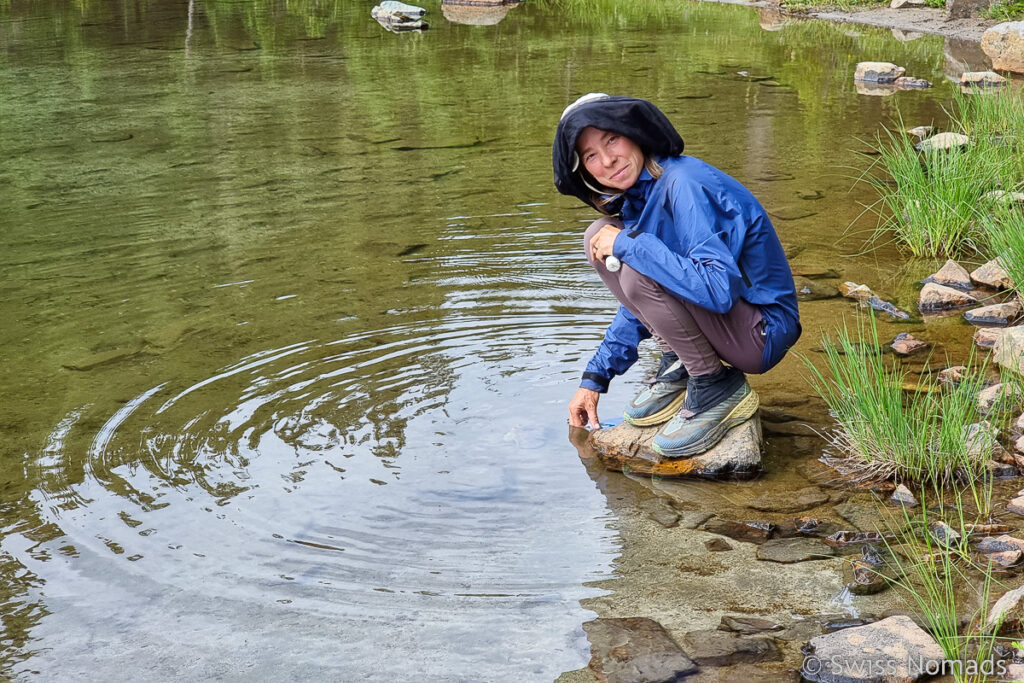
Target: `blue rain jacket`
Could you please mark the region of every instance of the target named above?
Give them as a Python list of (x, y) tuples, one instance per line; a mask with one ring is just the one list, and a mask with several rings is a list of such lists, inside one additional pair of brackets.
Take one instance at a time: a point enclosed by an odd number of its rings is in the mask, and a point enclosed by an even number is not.
[[(626, 228), (616, 237), (612, 251), (621, 262), (652, 279), (679, 298), (718, 313), (728, 312), (739, 297), (759, 307), (765, 322), (766, 343), (762, 359), (762, 373), (777, 364), (801, 334), (795, 286), (783, 248), (766, 212), (749, 190), (727, 174), (692, 156), (657, 158), (665, 172), (656, 181), (645, 169), (624, 196), (620, 215)], [(638, 343), (652, 335), (625, 307), (620, 307), (596, 353), (587, 365), (581, 387), (604, 393), (613, 377), (624, 373), (638, 360)]]

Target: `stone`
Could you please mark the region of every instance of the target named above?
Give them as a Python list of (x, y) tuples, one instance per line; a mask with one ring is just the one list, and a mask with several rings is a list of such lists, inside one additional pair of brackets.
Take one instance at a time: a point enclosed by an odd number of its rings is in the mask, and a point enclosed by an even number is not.
[(741, 663), (751, 663), (765, 661), (777, 661), (782, 659), (782, 654), (773, 638), (765, 636), (740, 636), (734, 633), (712, 629), (687, 633), (684, 640), (694, 661), (703, 666), (729, 666)]
[(965, 19), (972, 18), (980, 12), (987, 9), (993, 0), (946, 0), (946, 7), (948, 19)]
[(737, 616), (723, 615), (718, 630), (725, 631), (729, 631), (745, 635), (751, 635), (763, 632), (779, 631), (784, 630), (782, 626), (772, 621), (760, 618), (745, 616)]
[(834, 506), (833, 510), (838, 516), (853, 526), (856, 530), (863, 531), (875, 531), (880, 523), (880, 518), (870, 503), (858, 503), (854, 501), (850, 501)]
[[(937, 642), (908, 616), (896, 615), (870, 624), (844, 629), (812, 638), (808, 644), (801, 674), (809, 681), (823, 683), (851, 683), (874, 681), (914, 681), (921, 677), (929, 667), (938, 667), (945, 659), (943, 651)], [(882, 659), (885, 663), (885, 679), (880, 675), (875, 663)]]
[(1024, 204), (1024, 192), (1009, 191), (1001, 190), (993, 190), (982, 195), (982, 200), (998, 203), (1003, 203)]
[(1024, 556), (1024, 540), (1017, 539), (1008, 535), (1004, 535), (995, 538), (989, 537), (984, 538), (977, 544), (977, 550), (985, 555), (989, 561), (1003, 567), (1010, 567), (1019, 564)]
[(762, 521), (738, 521), (715, 518), (705, 524), (704, 530), (740, 541), (761, 544), (771, 538), (777, 528), (774, 523)]
[(899, 88), (910, 89), (924, 89), (929, 88), (933, 85), (930, 81), (919, 78), (902, 76), (898, 78), (894, 81), (894, 85)]
[(971, 294), (950, 287), (928, 282), (922, 289), (919, 296), (918, 307), (922, 312), (928, 312), (946, 310), (977, 304), (977, 299)]
[(665, 528), (671, 528), (677, 526), (681, 516), (667, 502), (662, 499), (654, 499), (643, 502), (640, 507), (647, 515), (652, 520)]
[(987, 423), (982, 422), (969, 424), (964, 427), (964, 439), (968, 455), (974, 459), (990, 458), (994, 449), (997, 444), (997, 430)]
[(713, 513), (698, 511), (680, 511), (678, 526), (687, 529), (695, 529), (699, 527), (714, 516)]
[(830, 559), (834, 554), (834, 550), (817, 539), (811, 538), (782, 538), (767, 540), (757, 548), (757, 556), (759, 560), (788, 564), (807, 561)]
[(940, 269), (923, 280), (923, 285), (932, 282), (937, 284), (962, 290), (968, 290), (972, 288), (972, 283), (969, 271), (955, 261), (948, 260)]
[(723, 539), (719, 538), (716, 538), (705, 541), (705, 546), (708, 551), (713, 552), (722, 552), (732, 550), (732, 546)]
[(493, 0), (485, 4), (478, 0), (474, 0), (471, 5), (464, 0), (456, 2), (448, 0), (442, 0), (442, 14), (450, 23), (479, 26), (491, 26), (500, 23), (506, 16), (508, 12), (519, 5), (501, 0)]
[(902, 484), (899, 484), (891, 496), (890, 501), (896, 504), (906, 507), (915, 507), (919, 505), (919, 503), (909, 488)]
[(1008, 549), (1010, 550), (998, 551), (985, 554), (987, 559), (992, 563), (1005, 568), (1012, 567), (1018, 565), (1024, 555), (1021, 550), (1017, 549)]
[[(991, 477), (996, 479), (1015, 478), (1019, 476), (1018, 467), (1014, 464), (1008, 464), (1000, 460), (994, 460), (986, 463), (985, 466)], [(998, 449), (1002, 450), (1002, 446), (998, 446)]]
[(1000, 330), (992, 347), (994, 362), (1019, 374), (1024, 374), (1024, 325)]
[(961, 534), (956, 531), (946, 523), (942, 521), (937, 521), (928, 525), (929, 535), (936, 544), (944, 548), (956, 546), (961, 541)]
[(959, 365), (961, 366), (954, 366), (944, 369), (937, 374), (937, 379), (941, 384), (950, 385), (956, 385), (963, 381), (965, 373), (967, 369), (966, 366)]
[(998, 259), (993, 259), (971, 272), (970, 276), (973, 282), (980, 285), (994, 289), (1001, 290), (1007, 290), (1013, 288), (1013, 284), (1006, 271), (1002, 266)]
[(392, 0), (387, 0), (371, 9), (371, 15), (382, 27), (391, 32), (420, 31), (427, 29), (429, 25), (420, 18), (426, 13), (425, 9)]
[(996, 341), (1000, 337), (1002, 328), (980, 328), (975, 331), (973, 337), (974, 343), (979, 347), (985, 349), (993, 349)]
[(596, 451), (603, 465), (609, 470), (665, 477), (689, 477), (719, 479), (725, 478), (736, 479), (754, 478), (761, 470), (761, 420), (756, 416), (729, 430), (719, 444), (705, 453), (687, 458), (665, 458), (651, 450), (651, 442), (662, 426), (636, 427), (625, 422), (609, 429), (596, 430), (590, 433), (589, 441)]
[(1007, 505), (1008, 511), (1019, 515), (1024, 515), (1024, 495), (1021, 495), (1010, 500)]
[(982, 50), (991, 58), (993, 69), (1001, 71), (1009, 71), (1017, 73), (1024, 73), (1024, 21), (1012, 21), (998, 24), (989, 28), (983, 33), (981, 43)]
[(912, 335), (904, 332), (897, 335), (890, 345), (890, 348), (898, 355), (906, 356), (920, 350), (927, 349), (929, 344), (918, 339)]
[(1018, 389), (1010, 383), (998, 383), (981, 391), (978, 396), (978, 404), (979, 412), (984, 415), (1002, 412), (1019, 406), (1020, 398)]
[(934, 129), (933, 126), (917, 126), (906, 131), (909, 134), (922, 139), (926, 137), (931, 134)]
[(793, 265), (791, 269), (794, 277), (802, 277), (812, 279), (834, 279), (840, 277), (839, 272), (833, 269), (815, 265)]
[(1006, 85), (1006, 79), (993, 71), (984, 71), (980, 72), (966, 72), (961, 74), (960, 79), (960, 85), (968, 87), (998, 87)]
[(1015, 300), (1010, 302), (985, 306), (969, 310), (964, 313), (965, 320), (973, 325), (986, 326), (1007, 326), (1021, 314), (1021, 304)]
[(1014, 449), (1019, 453), (1024, 454), (1024, 434), (1015, 440), (1014, 445)]
[(848, 281), (839, 284), (838, 290), (842, 296), (855, 299), (861, 301), (866, 301), (875, 295), (870, 288), (864, 284), (859, 284)]
[(836, 288), (810, 279), (806, 277), (794, 276), (794, 281), (798, 299), (804, 301), (819, 300), (833, 298), (839, 295)]
[(833, 522), (820, 520), (812, 517), (803, 516), (778, 524), (777, 536), (784, 538), (809, 537), (824, 537), (832, 534), (842, 529), (839, 525)]
[(970, 143), (970, 138), (963, 134), (948, 132), (943, 132), (930, 137), (923, 140), (916, 145), (917, 150), (924, 152), (946, 151), (963, 147)]
[(788, 513), (800, 512), (821, 506), (829, 501), (829, 495), (815, 487), (807, 487), (795, 492), (769, 493), (760, 495), (749, 502), (746, 507), (759, 511)]
[(989, 611), (982, 628), (985, 633), (997, 633), (1002, 629), (1012, 630), (1021, 624), (1021, 601), (1024, 597), (1024, 585), (1007, 592), (998, 599)]
[(643, 617), (625, 618), (599, 618), (582, 624), (591, 645), (591, 658), (589, 666), (600, 681), (610, 683), (645, 683), (675, 681), (697, 670), (697, 665), (668, 634), (659, 622)]
[(857, 64), (854, 79), (856, 81), (872, 83), (891, 83), (905, 74), (905, 68), (886, 62), (861, 62)]
[(856, 595), (870, 595), (878, 593), (888, 588), (888, 582), (878, 570), (877, 566), (868, 562), (861, 557), (847, 562), (847, 590)]

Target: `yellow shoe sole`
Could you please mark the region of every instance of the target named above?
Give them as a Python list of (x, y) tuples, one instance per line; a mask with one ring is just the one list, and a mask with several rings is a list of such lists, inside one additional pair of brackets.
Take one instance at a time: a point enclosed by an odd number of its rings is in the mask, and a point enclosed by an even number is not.
[(667, 455), (655, 444), (652, 445), (653, 450), (664, 457), (675, 458), (691, 457), (704, 453), (718, 444), (724, 437), (728, 430), (745, 422), (755, 415), (759, 407), (759, 396), (752, 388), (750, 393), (717, 425), (706, 434), (704, 438), (691, 444), (683, 450)]
[(642, 418), (632, 418), (625, 414), (623, 416), (625, 421), (635, 426), (640, 427), (659, 425), (668, 421), (682, 406), (684, 402), (686, 392), (682, 391), (676, 398), (663, 409), (652, 415)]

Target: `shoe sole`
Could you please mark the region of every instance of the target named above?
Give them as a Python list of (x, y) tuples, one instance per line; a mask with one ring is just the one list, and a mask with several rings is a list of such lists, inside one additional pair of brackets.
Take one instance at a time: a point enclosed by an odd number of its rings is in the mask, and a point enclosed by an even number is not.
[(663, 409), (652, 415), (642, 418), (633, 418), (625, 414), (623, 415), (624, 420), (634, 426), (641, 427), (659, 425), (668, 421), (681, 407), (685, 399), (685, 391), (682, 391), (678, 396)]
[(757, 412), (759, 405), (759, 398), (756, 391), (752, 390), (718, 425), (713, 428), (701, 439), (684, 448), (667, 453), (654, 443), (652, 446), (653, 450), (663, 457), (674, 458), (691, 457), (705, 452), (719, 443), (726, 434), (728, 430), (745, 422)]

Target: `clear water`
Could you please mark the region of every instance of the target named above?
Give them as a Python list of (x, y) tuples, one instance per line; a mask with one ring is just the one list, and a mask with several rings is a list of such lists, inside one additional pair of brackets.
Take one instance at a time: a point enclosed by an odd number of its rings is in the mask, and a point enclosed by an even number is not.
[[(610, 506), (568, 441), (564, 406), (614, 307), (581, 257), (580, 234), (593, 215), (551, 187), (550, 142), (559, 113), (576, 95), (593, 90), (646, 96), (661, 105), (687, 139), (687, 149), (748, 183), (772, 214), (795, 265), (835, 268), (912, 308), (912, 283), (934, 264), (906, 267), (886, 248), (860, 256), (863, 235), (843, 233), (871, 197), (851, 186), (870, 138), (897, 110), (914, 125), (942, 117), (944, 44), (935, 36), (901, 44), (882, 31), (779, 22), (748, 8), (683, 2), (534, 2), (512, 7), (498, 24), (474, 27), (429, 2), (431, 29), (421, 34), (388, 34), (368, 16), (369, 2), (0, 0), (0, 469), (0, 591), (3, 671), (22, 679), (333, 678), (340, 680), (547, 680), (585, 665), (589, 654), (580, 624), (594, 616), (579, 601), (603, 593), (594, 583), (612, 575), (620, 547)], [(858, 95), (851, 80), (857, 60), (894, 60), (940, 87), (886, 98)], [(822, 301), (803, 305), (806, 351), (851, 302)], [(792, 358), (756, 385), (763, 393), (807, 391)], [(606, 419), (637, 388), (635, 371), (602, 402)]]

